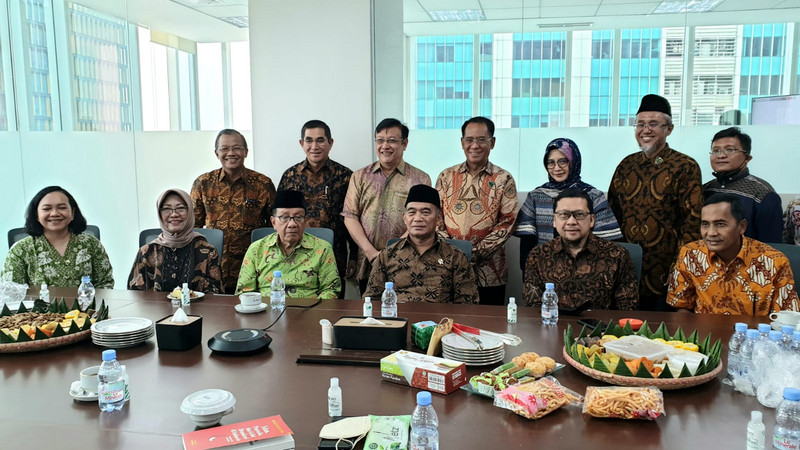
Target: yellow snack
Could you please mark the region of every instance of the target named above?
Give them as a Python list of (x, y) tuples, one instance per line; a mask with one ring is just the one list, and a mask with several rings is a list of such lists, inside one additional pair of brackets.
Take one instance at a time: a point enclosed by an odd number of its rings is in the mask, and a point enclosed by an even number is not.
[(528, 362), (525, 366), (525, 368), (530, 370), (530, 376), (537, 378), (544, 376), (547, 370), (546, 366), (543, 363), (536, 361), (532, 362)]
[(532, 362), (539, 358), (538, 354), (534, 352), (525, 352), (520, 355), (520, 357), (524, 358), (527, 362)]
[(76, 310), (72, 310), (64, 315), (65, 319), (73, 319), (79, 316), (80, 312), (79, 310), (75, 309)]
[(665, 344), (667, 344), (667, 341), (661, 338), (654, 338), (653, 341), (659, 342)]
[(513, 364), (519, 367), (525, 367), (525, 366), (528, 361), (524, 358), (520, 356), (519, 356), (512, 358), (512, 360)]
[(548, 373), (553, 371), (555, 367), (555, 362), (552, 358), (548, 357), (540, 357), (534, 362), (539, 362), (545, 365), (546, 371)]
[(676, 348), (681, 348), (684, 344), (684, 342), (683, 341), (675, 340), (671, 340), (666, 342), (667, 345), (670, 345)]
[(699, 346), (693, 343), (688, 343), (688, 342), (683, 344), (680, 348), (686, 350), (690, 351), (699, 352)]
[(616, 336), (612, 335), (603, 335), (601, 338), (601, 340), (609, 341), (612, 340), (616, 340), (620, 339)]

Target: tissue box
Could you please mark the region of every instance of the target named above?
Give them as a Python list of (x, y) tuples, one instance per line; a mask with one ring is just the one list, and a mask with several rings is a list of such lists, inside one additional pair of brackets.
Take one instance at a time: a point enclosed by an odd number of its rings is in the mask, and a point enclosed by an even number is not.
[(408, 321), (404, 318), (384, 318), (380, 317), (375, 318), (386, 325), (373, 325), (359, 324), (366, 318), (359, 316), (343, 316), (333, 325), (334, 341), (336, 347), (344, 349), (377, 350), (395, 351), (406, 347), (408, 332)]
[(466, 367), (463, 362), (455, 361), (402, 350), (383, 358), (380, 362), (381, 376), (383, 380), (443, 394), (448, 394), (456, 390), (461, 386), (467, 383)]
[(171, 323), (172, 315), (170, 315), (157, 321), (155, 326), (156, 330), (158, 348), (161, 350), (170, 350), (181, 351), (188, 350), (200, 344), (202, 331), (202, 316), (196, 315), (188, 315), (189, 322), (183, 323)]

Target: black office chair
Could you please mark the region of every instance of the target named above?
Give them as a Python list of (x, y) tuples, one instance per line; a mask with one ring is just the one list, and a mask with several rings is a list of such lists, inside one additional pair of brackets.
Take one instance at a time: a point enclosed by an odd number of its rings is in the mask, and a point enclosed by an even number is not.
[[(29, 236), (29, 235), (24, 228), (15, 228), (8, 231), (8, 243), (10, 249), (13, 245), (13, 244), (24, 238)], [(84, 232), (92, 235), (100, 241), (100, 231), (98, 226), (92, 225), (88, 225)]]
[(800, 246), (791, 244), (779, 243), (769, 243), (769, 245), (783, 253), (789, 260), (795, 282), (793, 286), (797, 287), (797, 282), (800, 271)]
[(639, 244), (622, 242), (615, 242), (627, 250), (630, 255), (632, 259), (638, 283), (642, 282), (641, 281), (641, 276), (643, 251)]
[[(446, 241), (460, 250), (464, 253), (468, 260), (471, 260), (472, 252), (472, 245), (471, 241), (465, 240), (446, 238)], [(401, 239), (397, 238), (392, 238), (387, 241), (387, 247), (395, 243)]]
[[(332, 229), (326, 228), (307, 227), (305, 232), (328, 242), (333, 246), (334, 240), (334, 234)], [(251, 243), (263, 238), (275, 232), (275, 229), (271, 227), (264, 227), (253, 230), (251, 234)]]
[[(215, 247), (218, 253), (218, 259), (221, 261), (223, 249), (224, 233), (222, 230), (207, 228), (195, 228), (192, 230), (203, 235), (209, 243)], [(162, 232), (161, 228), (153, 228), (141, 231), (139, 237), (139, 246), (141, 247), (157, 238)]]

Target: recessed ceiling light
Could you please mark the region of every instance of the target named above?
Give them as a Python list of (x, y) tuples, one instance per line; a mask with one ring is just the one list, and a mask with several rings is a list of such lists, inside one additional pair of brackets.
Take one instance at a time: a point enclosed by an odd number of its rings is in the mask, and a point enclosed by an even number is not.
[(691, 13), (708, 12), (718, 5), (723, 0), (663, 0), (653, 12), (655, 14), (682, 13)]
[(538, 28), (589, 28), (593, 27), (593, 22), (575, 22), (573, 23), (544, 23), (538, 24)]
[(464, 10), (443, 10), (427, 11), (432, 20), (438, 22), (467, 21), (473, 21), (484, 20), (485, 18), (483, 11), (478, 9), (468, 9)]
[(249, 28), (249, 16), (232, 16), (230, 17), (217, 17), (221, 20), (231, 24), (239, 28)]

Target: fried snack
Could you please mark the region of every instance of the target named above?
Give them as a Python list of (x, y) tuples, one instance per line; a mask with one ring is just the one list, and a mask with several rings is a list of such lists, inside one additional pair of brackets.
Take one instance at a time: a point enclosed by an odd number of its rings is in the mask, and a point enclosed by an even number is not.
[(663, 394), (658, 388), (652, 387), (596, 387), (588, 386), (586, 392), (583, 413), (590, 416), (602, 418), (613, 418), (653, 420), (665, 413), (664, 408)]
[(579, 395), (563, 387), (553, 377), (548, 377), (530, 383), (526, 383), (508, 387), (495, 395), (494, 405), (510, 410), (529, 419), (538, 419), (572, 402), (580, 402), (581, 399)]
[(540, 362), (535, 361), (533, 362), (528, 362), (525, 367), (525, 368), (530, 370), (530, 376), (537, 378), (544, 376), (547, 371), (546, 366)]
[(525, 352), (520, 355), (520, 357), (524, 358), (527, 362), (533, 362), (540, 357), (537, 353), (533, 352)]
[(512, 358), (512, 362), (513, 362), (515, 366), (521, 367), (525, 367), (528, 361), (526, 359), (521, 356), (517, 356), (517, 357)]
[(544, 356), (537, 358), (536, 361), (537, 362), (544, 364), (546, 368), (546, 372), (548, 373), (552, 372), (555, 368), (556, 363), (555, 362), (552, 358)]

